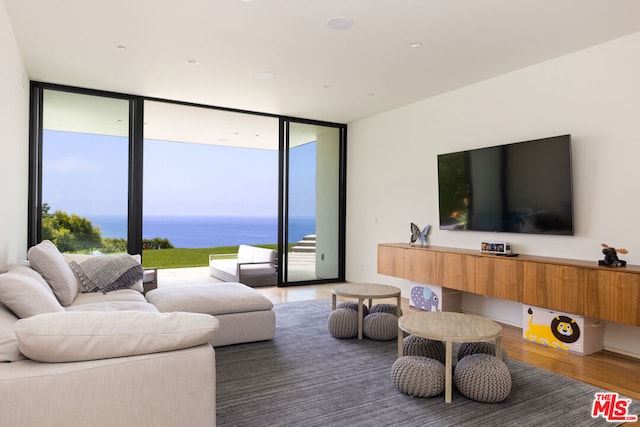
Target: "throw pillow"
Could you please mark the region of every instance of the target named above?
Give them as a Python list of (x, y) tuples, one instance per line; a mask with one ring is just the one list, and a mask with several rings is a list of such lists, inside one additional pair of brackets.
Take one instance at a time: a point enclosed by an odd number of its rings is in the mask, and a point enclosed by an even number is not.
[(78, 312), (72, 312), (44, 314), (16, 321), (15, 330), (20, 350), (24, 355), (33, 360), (53, 363), (78, 361), (130, 356), (176, 350), (205, 344), (211, 341), (218, 328), (218, 320), (210, 315), (184, 312), (158, 313), (131, 311)]
[(21, 274), (10, 272), (8, 273), (0, 274), (0, 302), (7, 307), (20, 318), (24, 318), (44, 313), (59, 312), (65, 311), (53, 294), (34, 278)]
[(53, 291), (48, 283), (42, 276), (42, 275), (29, 266), (28, 262), (26, 265), (14, 264), (7, 267), (6, 271), (11, 273), (15, 273), (23, 275), (30, 277), (34, 279), (43, 286), (48, 293), (54, 295)]
[(18, 319), (8, 308), (1, 304), (0, 305), (0, 362), (13, 362), (21, 360), (25, 358), (20, 352), (18, 347), (17, 338), (14, 331), (14, 326)]
[(49, 283), (58, 301), (64, 306), (69, 306), (73, 301), (78, 291), (76, 279), (71, 269), (58, 249), (51, 241), (45, 240), (40, 243), (30, 248), (28, 252), (28, 257), (31, 267), (43, 276), (45, 280)]

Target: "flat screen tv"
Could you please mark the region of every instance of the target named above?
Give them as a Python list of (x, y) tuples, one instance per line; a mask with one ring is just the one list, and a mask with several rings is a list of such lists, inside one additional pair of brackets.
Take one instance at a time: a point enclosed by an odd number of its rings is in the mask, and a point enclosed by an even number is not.
[(573, 235), (572, 171), (571, 164), (571, 135), (562, 135), (548, 138), (438, 155), (439, 212), (441, 229), (564, 235)]

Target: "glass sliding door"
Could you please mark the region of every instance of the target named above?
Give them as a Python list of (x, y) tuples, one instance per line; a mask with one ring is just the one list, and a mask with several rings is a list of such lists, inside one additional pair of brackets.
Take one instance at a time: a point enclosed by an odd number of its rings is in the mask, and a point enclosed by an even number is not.
[[(278, 250), (278, 285), (344, 281), (345, 165), (346, 125), (146, 98), (136, 96), (31, 82), (28, 245), (34, 245), (44, 239), (52, 240), (63, 252), (142, 253), (145, 267), (177, 268), (184, 267), (206, 267), (208, 276), (209, 254), (235, 252), (240, 244), (266, 246)], [(184, 248), (190, 251), (164, 251), (165, 258), (156, 264), (151, 255), (162, 255), (155, 248)], [(175, 254), (196, 254), (186, 258)]]
[(162, 255), (153, 249), (173, 248), (206, 249), (203, 256), (177, 266), (191, 267), (208, 265), (208, 254), (223, 253), (236, 253), (238, 245), (266, 245), (276, 249), (278, 232), (278, 122), (277, 118), (225, 111), (217, 109), (150, 101), (145, 101), (143, 236), (145, 266), (154, 266), (153, 258)]
[(46, 89), (42, 91), (41, 178), (41, 198), (37, 204), (40, 234), (36, 240), (52, 240), (62, 252), (127, 252), (128, 177), (129, 155), (129, 100)]
[(285, 216), (283, 259), (283, 282), (290, 285), (310, 282), (343, 280), (344, 274), (343, 246), (342, 241), (344, 223), (343, 218), (344, 202), (341, 197), (343, 152), (343, 128), (295, 122), (290, 121), (285, 128), (285, 151), (283, 155), (285, 166), (283, 181), (284, 202), (283, 211)]

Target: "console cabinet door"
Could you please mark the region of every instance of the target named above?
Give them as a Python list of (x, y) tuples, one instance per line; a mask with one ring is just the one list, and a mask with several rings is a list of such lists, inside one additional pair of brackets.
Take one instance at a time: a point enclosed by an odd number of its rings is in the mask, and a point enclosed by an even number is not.
[(526, 304), (579, 315), (584, 315), (584, 303), (587, 285), (587, 274), (592, 271), (587, 268), (531, 262), (524, 262), (523, 301)]
[(378, 245), (378, 257), (377, 261), (378, 269), (378, 273), (381, 274), (397, 277), (404, 278), (404, 271), (405, 255), (406, 249), (392, 246)]
[(523, 298), (523, 262), (512, 259), (497, 257), (477, 257), (476, 262), (476, 276), (475, 293), (513, 301), (522, 302)]
[(463, 291), (475, 293), (475, 283), (476, 273), (475, 269), (477, 256), (442, 252), (436, 252), (436, 267), (435, 269), (437, 277), (433, 284), (440, 286)]
[(589, 275), (590, 279), (585, 305), (585, 315), (611, 321), (633, 325), (640, 326), (640, 275), (614, 271), (593, 270)]
[(436, 284), (437, 277), (436, 270), (436, 253), (432, 251), (419, 249), (409, 249), (406, 251), (405, 268), (404, 277), (411, 281), (428, 284)]

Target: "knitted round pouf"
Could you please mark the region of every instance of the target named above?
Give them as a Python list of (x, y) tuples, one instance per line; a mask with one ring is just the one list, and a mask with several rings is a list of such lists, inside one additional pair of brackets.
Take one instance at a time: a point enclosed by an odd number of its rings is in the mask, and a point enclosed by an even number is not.
[[(385, 313), (389, 313), (395, 315), (397, 315), (397, 306), (394, 304), (376, 304), (371, 306), (369, 313), (378, 313), (380, 312)], [(400, 311), (400, 316), (402, 313), (402, 311)]]
[(439, 395), (444, 391), (445, 385), (445, 366), (439, 361), (419, 356), (404, 356), (397, 359), (392, 366), (392, 371), (391, 375), (395, 387), (402, 392), (411, 396), (418, 397), (430, 397)]
[(409, 335), (403, 339), (403, 355), (408, 356), (421, 356), (437, 360), (444, 364), (446, 352), (444, 343), (441, 341), (433, 340), (413, 335)]
[[(342, 301), (344, 302), (337, 303), (336, 308), (346, 308), (354, 310), (357, 312), (358, 310), (358, 302), (354, 301)], [(365, 316), (369, 314), (369, 310), (366, 304), (363, 304), (363, 316)]]
[(358, 335), (358, 312), (348, 308), (338, 308), (330, 313), (327, 323), (329, 332), (336, 338), (351, 338)]
[[(482, 354), (495, 355), (495, 344), (492, 342), (467, 342), (461, 344), (458, 350), (458, 355), (457, 357), (459, 361), (467, 355), (476, 354)], [(502, 360), (506, 362), (507, 360), (507, 351), (503, 347), (502, 352)]]
[(497, 403), (502, 401), (507, 398), (511, 390), (512, 382), (509, 370), (505, 363), (494, 356), (486, 354), (472, 354), (465, 357), (459, 361), (455, 368), (453, 377), (454, 383), (462, 395), (473, 400), (486, 403)]
[(374, 313), (366, 316), (363, 320), (363, 334), (370, 339), (384, 341), (397, 338), (398, 330), (398, 320), (395, 315), (388, 313)]

